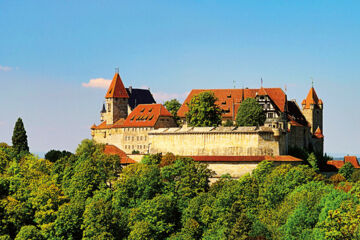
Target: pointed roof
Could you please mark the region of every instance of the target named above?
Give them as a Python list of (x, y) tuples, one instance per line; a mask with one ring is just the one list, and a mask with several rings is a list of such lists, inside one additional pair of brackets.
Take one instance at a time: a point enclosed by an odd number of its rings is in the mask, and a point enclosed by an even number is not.
[(119, 73), (115, 73), (115, 74), (109, 88), (105, 97), (106, 98), (129, 98), (129, 96), (120, 77)]
[(320, 127), (318, 127), (315, 132), (314, 135), (315, 137), (321, 139), (319, 138), (324, 138), (324, 135), (323, 135), (321, 130)]
[(310, 108), (310, 105), (317, 105), (322, 104), (322, 100), (318, 98), (317, 94), (314, 88), (312, 87), (309, 92), (306, 98), (306, 99), (303, 100), (302, 105), (305, 105), (304, 109), (305, 108)]

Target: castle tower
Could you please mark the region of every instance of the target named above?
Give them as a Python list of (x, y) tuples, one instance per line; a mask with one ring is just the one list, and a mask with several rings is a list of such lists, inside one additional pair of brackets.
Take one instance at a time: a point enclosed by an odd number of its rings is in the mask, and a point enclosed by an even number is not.
[(126, 90), (118, 72), (116, 72), (105, 97), (105, 108), (101, 112), (101, 121), (106, 121), (106, 124), (113, 124), (120, 119), (123, 118), (125, 119), (128, 115), (128, 102), (129, 96)]
[(323, 130), (323, 103), (321, 99), (319, 99), (314, 88), (312, 87), (309, 92), (306, 98), (302, 102), (302, 106), (303, 110), (302, 111), (306, 119), (310, 124), (311, 130), (311, 134), (313, 134), (314, 135), (317, 130), (322, 132)]

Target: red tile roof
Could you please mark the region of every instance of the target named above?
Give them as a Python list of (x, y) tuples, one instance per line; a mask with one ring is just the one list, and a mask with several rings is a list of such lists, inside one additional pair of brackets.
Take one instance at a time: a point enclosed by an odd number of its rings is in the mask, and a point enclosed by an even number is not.
[(104, 151), (105, 154), (110, 155), (118, 155), (120, 159), (120, 163), (122, 164), (126, 164), (135, 163), (137, 162), (127, 156), (126, 153), (115, 146), (113, 145), (106, 145)]
[(104, 121), (97, 126), (95, 124), (90, 128), (93, 129), (105, 129), (118, 128), (122, 127), (123, 123), (124, 123), (125, 119), (119, 119), (118, 121), (113, 124), (108, 124), (106, 123), (108, 122)]
[(248, 98), (254, 98), (258, 95), (264, 94), (268, 95), (280, 111), (284, 112), (286, 104), (286, 95), (281, 88), (264, 88), (260, 89), (193, 89), (187, 97), (177, 113), (178, 117), (185, 117), (186, 112), (188, 112), (188, 104), (194, 96), (202, 92), (209, 91), (213, 92), (218, 99), (217, 103), (221, 109), (225, 111), (222, 116), (230, 118), (233, 117), (233, 108), (235, 112), (234, 116), (235, 116), (242, 100)]
[(265, 155), (267, 156), (190, 156), (194, 161), (207, 162), (260, 162), (265, 160), (269, 161), (280, 162), (301, 162), (304, 160), (287, 155), (277, 156), (269, 156)]
[(109, 88), (105, 97), (106, 98), (129, 98), (129, 96), (120, 77), (119, 73), (115, 73), (115, 74)]
[(160, 116), (161, 117), (172, 117), (171, 113), (161, 104), (142, 104), (140, 105), (139, 105), (131, 112), (122, 125), (122, 127), (154, 127)]
[(302, 105), (306, 105), (305, 106), (304, 108), (308, 109), (312, 105), (318, 105), (323, 104), (322, 100), (318, 98), (318, 97), (314, 88), (312, 87), (309, 92), (306, 98), (306, 99), (303, 100)]
[(325, 137), (323, 136), (325, 135), (323, 135), (321, 130), (320, 127), (318, 127), (315, 132), (314, 135), (315, 137), (320, 139)]
[(332, 165), (339, 169), (347, 162), (350, 162), (354, 167), (355, 168), (360, 168), (360, 166), (356, 156), (346, 156), (345, 155), (344, 160), (333, 160), (326, 162), (330, 165)]
[(129, 115), (126, 119), (121, 119), (113, 124), (107, 124), (105, 120), (100, 124), (98, 126), (94, 125), (90, 129), (106, 129), (126, 127), (154, 127), (160, 117), (172, 117), (171, 113), (161, 104), (141, 104), (136, 107)]

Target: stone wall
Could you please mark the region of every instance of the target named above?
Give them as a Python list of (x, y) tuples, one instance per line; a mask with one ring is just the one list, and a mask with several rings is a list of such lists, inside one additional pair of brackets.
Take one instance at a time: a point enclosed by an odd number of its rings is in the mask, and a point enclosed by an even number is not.
[(261, 127), (258, 129), (255, 127), (208, 127), (190, 128), (185, 127), (181, 128), (163, 128), (155, 130), (149, 132), (150, 153), (161, 153), (171, 152), (176, 155), (193, 156), (201, 155), (206, 156), (247, 156), (270, 155), (280, 155), (287, 154), (286, 133), (279, 131), (277, 137), (272, 128)]
[[(207, 164), (209, 169), (215, 172), (215, 174), (213, 177), (215, 180), (223, 175), (228, 174), (233, 178), (238, 178), (244, 175), (252, 172), (257, 166), (260, 162), (259, 161), (255, 162), (254, 160), (254, 162), (248, 161), (250, 162), (243, 161), (245, 162), (201, 162)], [(299, 162), (276, 162), (275, 160), (274, 165), (277, 166), (283, 164), (288, 164), (295, 165), (302, 164)]]

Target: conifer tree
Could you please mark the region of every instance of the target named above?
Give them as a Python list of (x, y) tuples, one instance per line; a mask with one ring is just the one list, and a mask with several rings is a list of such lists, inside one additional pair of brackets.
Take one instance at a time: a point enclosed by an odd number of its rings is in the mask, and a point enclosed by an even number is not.
[(18, 119), (15, 125), (12, 138), (13, 148), (14, 148), (16, 152), (21, 153), (19, 152), (24, 151), (28, 152), (29, 150), (26, 132), (23, 122), (21, 118), (18, 118)]

